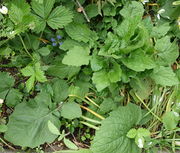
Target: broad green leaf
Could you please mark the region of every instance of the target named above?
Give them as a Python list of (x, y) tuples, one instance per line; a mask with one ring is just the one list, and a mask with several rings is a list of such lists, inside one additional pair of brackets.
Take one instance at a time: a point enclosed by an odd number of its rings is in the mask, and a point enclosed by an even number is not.
[(179, 84), (179, 81), (176, 75), (170, 67), (166, 67), (160, 66), (161, 67), (156, 67), (153, 71), (151, 75), (151, 78), (157, 83), (155, 84), (159, 84), (163, 86), (171, 86)]
[(163, 117), (162, 118), (163, 123), (165, 127), (167, 130), (171, 130), (175, 129), (179, 121), (179, 114), (176, 112), (170, 111), (172, 112), (169, 112), (165, 113)]
[(75, 75), (79, 72), (80, 68), (75, 66), (70, 66), (59, 63), (60, 64), (50, 66), (47, 71), (47, 73), (48, 75), (57, 77), (62, 79), (67, 78), (69, 79)]
[(139, 137), (149, 137), (151, 134), (149, 130), (144, 128), (139, 128), (137, 131), (138, 138)]
[(104, 113), (104, 114), (116, 109), (117, 107), (117, 103), (115, 103), (111, 98), (108, 98), (104, 99), (102, 103), (100, 105), (100, 111)]
[(7, 129), (7, 125), (3, 124), (1, 124), (0, 127), (0, 133), (2, 133), (6, 132), (8, 128)]
[(108, 76), (111, 83), (115, 83), (121, 80), (122, 72), (122, 71), (119, 64), (115, 62), (113, 64), (113, 68), (108, 72)]
[(90, 52), (89, 48), (85, 48), (78, 46), (73, 47), (75, 48), (70, 49), (67, 53), (67, 55), (65, 55), (62, 61), (62, 63), (68, 65), (73, 66), (77, 66), (88, 65), (89, 63), (90, 58), (89, 54)]
[(49, 130), (51, 133), (56, 135), (60, 135), (60, 133), (57, 127), (49, 120), (48, 122), (48, 126)]
[(67, 150), (57, 151), (53, 153), (92, 153), (92, 151), (88, 149), (82, 149), (78, 150)]
[(23, 17), (29, 14), (30, 12), (30, 7), (28, 3), (24, 0), (13, 0), (11, 3), (11, 5), (9, 15), (10, 18), (15, 24), (16, 25), (22, 22), (23, 21)]
[(143, 51), (144, 50), (138, 49), (140, 50), (137, 50), (131, 53), (128, 58), (123, 58), (122, 61), (124, 65), (133, 70), (138, 72), (143, 71), (146, 69), (151, 69), (155, 67), (156, 66), (154, 61), (150, 56), (145, 54)]
[(42, 55), (42, 56), (46, 56), (50, 54), (50, 49), (47, 47), (43, 47), (39, 49), (36, 51)]
[(157, 26), (154, 26), (152, 29), (151, 33), (151, 37), (154, 37), (159, 38), (166, 35), (167, 33), (170, 29), (170, 27), (168, 23), (164, 23), (166, 24), (161, 24)]
[(96, 131), (96, 134), (94, 139), (92, 142), (91, 150), (95, 153), (140, 153), (140, 148), (139, 150), (134, 141), (135, 140), (130, 139), (126, 136), (130, 129), (131, 129), (138, 124), (141, 119), (141, 108), (133, 104), (128, 105), (124, 107), (120, 107), (116, 110), (110, 113), (110, 116), (106, 118), (106, 119), (102, 121), (102, 125), (100, 128), (100, 130)]
[(81, 117), (82, 113), (80, 106), (74, 102), (66, 102), (68, 103), (64, 103), (61, 110), (61, 114), (63, 117), (71, 120), (77, 118)]
[(33, 89), (35, 80), (35, 76), (33, 74), (26, 82), (26, 87), (28, 92), (32, 91), (30, 90)]
[(55, 117), (46, 105), (37, 105), (32, 101), (33, 102), (26, 103), (22, 103), (18, 104), (15, 108), (15, 111), (10, 115), (8, 125), (7, 123), (8, 129), (5, 133), (5, 139), (14, 144), (20, 146), (33, 148), (45, 143), (46, 142), (50, 143), (54, 141), (57, 137), (58, 136), (53, 134), (49, 131), (48, 126), (48, 121), (51, 121), (55, 126), (59, 128), (60, 124), (59, 119)]
[(55, 8), (51, 13), (48, 18), (47, 23), (52, 29), (55, 29), (62, 28), (67, 25), (71, 22), (72, 22), (72, 20), (73, 16), (71, 11), (70, 11), (66, 8), (62, 6), (59, 6)]
[(89, 18), (92, 18), (98, 15), (99, 13), (98, 12), (98, 8), (97, 4), (90, 4), (86, 6), (85, 9)]
[(46, 76), (45, 76), (43, 71), (41, 69), (40, 63), (36, 63), (34, 67), (35, 76), (37, 80), (37, 81), (42, 82), (43, 82), (47, 81)]
[(21, 92), (20, 93), (18, 89), (11, 89), (8, 94), (6, 98), (6, 105), (9, 107), (13, 107), (17, 105), (19, 103), (20, 103), (23, 96)]
[(91, 69), (94, 71), (98, 71), (103, 68), (103, 58), (102, 58), (98, 56), (94, 56), (96, 55), (92, 56), (91, 61)]
[(68, 147), (70, 149), (77, 150), (78, 148), (73, 142), (68, 139), (64, 138), (64, 140), (63, 141), (67, 148)]
[(13, 86), (15, 81), (13, 77), (9, 75), (9, 73), (4, 72), (0, 72), (0, 97), (1, 99), (5, 99), (6, 96), (9, 91)]
[(130, 129), (130, 130), (127, 134), (126, 136), (129, 138), (135, 138), (137, 134), (137, 130), (134, 128), (132, 129)]
[(104, 89), (110, 85), (110, 81), (107, 73), (105, 70), (101, 70), (97, 72), (94, 72), (93, 75), (92, 80), (94, 84), (95, 84), (98, 91), (100, 91)]
[(68, 96), (68, 89), (69, 87), (66, 81), (65, 80), (55, 79), (53, 82), (52, 87), (54, 95), (54, 101), (58, 103), (65, 100)]
[(136, 17), (140, 18), (140, 20), (144, 13), (144, 8), (142, 4), (142, 3), (134, 1), (130, 2), (132, 3), (127, 3), (124, 7), (120, 12), (121, 15), (125, 18), (132, 18), (134, 19)]
[(151, 93), (152, 87), (153, 84), (151, 79), (149, 78), (135, 77), (137, 78), (132, 78), (130, 82), (130, 86), (132, 87), (134, 92), (137, 93), (137, 96), (138, 94), (143, 101), (145, 99), (148, 98)]
[(176, 42), (171, 43), (170, 41), (170, 37), (168, 36), (166, 36), (162, 38), (157, 40), (155, 46), (156, 51), (157, 49), (157, 53), (159, 57), (159, 58), (163, 64), (164, 65), (169, 65), (174, 63), (175, 62), (179, 55), (178, 44), (177, 46)]
[(75, 40), (80, 41), (87, 43), (91, 38), (91, 34), (92, 34), (91, 30), (84, 24), (74, 23), (73, 23), (69, 24), (69, 25), (65, 27), (65, 29), (67, 33), (71, 38)]
[(54, 5), (55, 1), (56, 0), (43, 0), (43, 3), (36, 2), (38, 1), (36, 0), (32, 0), (31, 4), (32, 6), (32, 8), (36, 14), (44, 19), (48, 19), (47, 18), (49, 15)]

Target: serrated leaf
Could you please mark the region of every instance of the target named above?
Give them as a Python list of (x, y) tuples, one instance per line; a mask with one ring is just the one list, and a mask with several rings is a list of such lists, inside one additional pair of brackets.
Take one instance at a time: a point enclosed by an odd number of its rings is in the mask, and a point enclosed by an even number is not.
[(157, 49), (157, 53), (158, 55), (160, 60), (161, 60), (160, 62), (164, 65), (169, 65), (174, 63), (175, 62), (179, 55), (178, 44), (177, 46), (176, 42), (171, 43), (170, 41), (170, 37), (168, 36), (166, 36), (162, 38), (157, 40), (155, 46), (156, 51)]
[(53, 81), (52, 87), (54, 95), (54, 101), (58, 103), (64, 100), (68, 97), (68, 89), (69, 87), (66, 81), (64, 80), (57, 79)]
[(6, 105), (9, 107), (13, 107), (20, 103), (23, 96), (21, 92), (20, 93), (18, 89), (11, 89), (8, 94), (6, 98)]
[(68, 65), (73, 66), (77, 66), (88, 65), (89, 63), (90, 58), (89, 54), (90, 52), (89, 48), (85, 48), (78, 46), (73, 47), (75, 48), (70, 49), (67, 53), (67, 55), (65, 55), (62, 61), (62, 63)]
[(5, 139), (14, 144), (20, 146), (33, 148), (45, 143), (46, 142), (50, 143), (54, 141), (56, 137), (58, 136), (51, 133), (48, 128), (48, 121), (50, 120), (55, 126), (59, 128), (60, 124), (59, 119), (55, 117), (46, 105), (37, 105), (32, 101), (33, 102), (26, 103), (22, 103), (18, 104), (15, 108), (15, 110), (12, 115), (10, 115), (9, 121), (7, 125), (8, 129), (5, 133)]
[(134, 128), (132, 129), (128, 132), (126, 136), (129, 138), (135, 138), (137, 134), (137, 130)]
[(47, 22), (49, 26), (53, 29), (56, 29), (61, 28), (67, 25), (71, 22), (72, 22), (72, 20), (73, 16), (71, 11), (70, 11), (66, 8), (62, 6), (58, 6), (60, 7), (56, 7), (51, 13), (48, 18)]
[(28, 92), (32, 91), (30, 90), (33, 89), (35, 80), (35, 76), (34, 75), (30, 77), (26, 82), (26, 87)]
[(1, 99), (5, 99), (6, 96), (8, 92), (13, 86), (15, 81), (13, 77), (9, 75), (9, 73), (4, 72), (0, 72), (0, 97)]
[(64, 140), (63, 141), (67, 148), (68, 147), (70, 149), (77, 150), (78, 148), (75, 144), (68, 139), (64, 138)]
[(66, 78), (69, 79), (75, 75), (79, 72), (80, 68), (75, 66), (70, 66), (59, 63), (57, 65), (53, 65), (48, 68), (47, 73), (48, 74), (52, 76), (54, 76), (62, 79)]
[(129, 130), (134, 126), (138, 124), (141, 118), (141, 109), (135, 105), (134, 104), (130, 104), (125, 107), (120, 107), (116, 110), (110, 113), (110, 116), (106, 118), (106, 119), (102, 121), (102, 125), (100, 128), (100, 130), (96, 131), (96, 134), (94, 139), (92, 142), (91, 150), (95, 153), (140, 153), (140, 151), (136, 145), (134, 141), (135, 140), (130, 139), (126, 136)]
[(101, 70), (97, 72), (94, 72), (93, 75), (92, 80), (94, 84), (95, 84), (98, 91), (100, 91), (104, 89), (110, 85), (110, 81), (106, 71), (105, 70)]
[(36, 0), (34, 0), (31, 2), (32, 8), (37, 15), (45, 19), (46, 18), (48, 17), (54, 5), (55, 1), (56, 0), (43, 0), (43, 3), (40, 3)]
[(81, 117), (82, 113), (80, 106), (74, 102), (66, 102), (68, 103), (64, 103), (61, 110), (61, 115), (65, 118), (72, 120), (72, 119)]
[(57, 127), (49, 120), (48, 123), (48, 127), (50, 132), (56, 135), (60, 135), (60, 133)]
[(144, 50), (138, 49), (140, 50), (137, 50), (131, 53), (129, 57), (127, 58), (122, 59), (123, 64), (129, 68), (133, 70), (138, 72), (143, 71), (146, 69), (151, 69), (155, 67), (156, 65), (154, 61), (150, 56), (145, 54), (143, 51)]
[(177, 77), (171, 68), (169, 67), (159, 66), (161, 67), (156, 67), (153, 71), (151, 75), (151, 78), (157, 83), (155, 84), (159, 84), (163, 86), (171, 86), (179, 84), (179, 81)]
[(144, 128), (139, 128), (137, 131), (137, 136), (140, 137), (149, 137), (151, 134), (149, 130)]
[(74, 22), (65, 27), (65, 29), (67, 33), (71, 38), (75, 40), (80, 41), (87, 43), (91, 38), (91, 34), (92, 34), (91, 30), (84, 24), (81, 24), (75, 23)]

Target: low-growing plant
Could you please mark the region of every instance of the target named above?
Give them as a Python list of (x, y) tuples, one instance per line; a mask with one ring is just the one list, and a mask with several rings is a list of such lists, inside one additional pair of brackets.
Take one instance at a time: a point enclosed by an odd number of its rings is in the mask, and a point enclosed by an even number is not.
[[(157, 148), (169, 150), (175, 152), (179, 149), (180, 139), (179, 135), (180, 91), (179, 47), (180, 29), (179, 12), (180, 6), (178, 1), (169, 0), (153, 2), (144, 0), (136, 1), (96, 0), (92, 1), (78, 0), (69, 1), (63, 0), (8, 0), (3, 2), (0, 11), (0, 102), (1, 108), (0, 130), (2, 134), (0, 140), (4, 145), (14, 150), (18, 145), (24, 149), (34, 149), (38, 152), (43, 152), (42, 144), (50, 144), (54, 142), (61, 143), (72, 151), (68, 150), (62, 152), (85, 153), (136, 153), (145, 152), (150, 153), (157, 152)], [(86, 140), (89, 147), (84, 149), (77, 141), (82, 142)]]

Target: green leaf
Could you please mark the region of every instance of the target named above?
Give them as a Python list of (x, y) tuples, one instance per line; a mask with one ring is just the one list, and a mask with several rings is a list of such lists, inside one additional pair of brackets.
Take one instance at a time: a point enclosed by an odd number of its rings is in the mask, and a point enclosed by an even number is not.
[(43, 47), (39, 49), (36, 51), (42, 55), (42, 56), (46, 56), (50, 54), (50, 49), (47, 47)]
[(164, 23), (166, 24), (161, 24), (157, 26), (155, 26), (152, 28), (151, 37), (154, 37), (159, 38), (166, 35), (167, 33), (170, 29), (170, 27), (168, 23)]
[(31, 77), (27, 80), (26, 85), (28, 92), (32, 89), (35, 81), (36, 80), (40, 82), (44, 82), (48, 80), (46, 78), (44, 74), (44, 73), (41, 69), (40, 63), (34, 63), (36, 64), (26, 66), (25, 68), (21, 69), (21, 73), (25, 76), (29, 76)]
[(65, 55), (62, 61), (62, 63), (67, 65), (76, 66), (88, 65), (89, 63), (90, 58), (89, 54), (90, 52), (89, 48), (85, 48), (78, 46), (73, 47), (75, 48), (70, 49), (67, 53), (67, 55)]
[(0, 72), (0, 97), (1, 99), (5, 99), (6, 96), (8, 92), (13, 86), (15, 81), (13, 77), (9, 75), (9, 73), (4, 72)]
[(3, 124), (1, 124), (0, 127), (0, 133), (2, 133), (6, 132), (8, 128), (7, 129), (7, 125)]
[(51, 13), (48, 18), (47, 22), (49, 26), (53, 29), (63, 28), (63, 27), (67, 25), (71, 22), (72, 22), (72, 20), (73, 16), (71, 11), (70, 11), (66, 8), (62, 6), (59, 6), (55, 8)]
[(91, 30), (84, 24), (73, 23), (69, 24), (69, 25), (65, 27), (65, 29), (67, 33), (71, 38), (75, 40), (80, 41), (87, 43), (91, 38), (92, 31), (91, 33)]
[(18, 89), (11, 89), (8, 94), (6, 98), (6, 105), (9, 107), (13, 107), (20, 103), (21, 100), (23, 96), (21, 92), (20, 93)]
[(134, 126), (138, 124), (141, 119), (141, 109), (135, 105), (134, 104), (130, 104), (125, 107), (120, 107), (116, 110), (110, 113), (110, 116), (106, 118), (106, 119), (102, 121), (102, 125), (100, 128), (100, 130), (96, 131), (96, 134), (94, 139), (92, 142), (91, 150), (95, 153), (140, 153), (140, 151), (136, 145), (134, 141), (135, 140), (130, 139), (126, 136), (130, 129)]
[(65, 65), (61, 63), (58, 63), (60, 64), (50, 66), (47, 71), (47, 74), (53, 76), (58, 77), (62, 79), (66, 78), (69, 79), (73, 77), (74, 76), (79, 72), (80, 68), (75, 66), (71, 66)]
[(66, 102), (68, 103), (64, 103), (61, 110), (61, 115), (65, 118), (72, 120), (72, 119), (81, 117), (82, 113), (80, 106), (74, 102)]
[(55, 1), (56, 0), (49, 0), (51, 1), (47, 0), (43, 0), (43, 3), (36, 2), (38, 1), (36, 0), (32, 0), (31, 4), (32, 6), (32, 8), (36, 14), (44, 19), (48, 17), (54, 5)]
[(48, 121), (50, 120), (56, 127), (60, 128), (60, 124), (59, 119), (55, 117), (46, 105), (36, 105), (33, 101), (31, 102), (18, 104), (15, 108), (15, 111), (10, 116), (9, 121), (7, 125), (8, 129), (5, 133), (5, 139), (14, 144), (20, 146), (33, 148), (45, 143), (45, 142), (52, 143), (57, 137), (58, 136), (53, 134), (49, 131), (48, 126)]
[(98, 6), (95, 4), (90, 4), (86, 6), (85, 9), (89, 18), (91, 18), (95, 17), (99, 14), (98, 10)]
[(110, 85), (110, 81), (106, 71), (104, 70), (100, 70), (100, 71), (93, 73), (93, 75), (92, 80), (94, 84), (95, 84), (98, 91), (100, 91), (104, 89)]
[(10, 11), (9, 12), (9, 16), (10, 18), (16, 25), (22, 22), (23, 21), (23, 17), (29, 14), (30, 14), (30, 7), (28, 3), (24, 0), (13, 0), (11, 3)]
[(65, 138), (64, 137), (64, 141), (63, 141), (67, 148), (68, 147), (69, 149), (78, 150), (78, 147), (71, 141)]
[(179, 81), (177, 77), (173, 71), (170, 67), (166, 67), (160, 66), (161, 67), (156, 67), (153, 71), (151, 75), (151, 78), (157, 83), (155, 84), (159, 84), (163, 86), (171, 86), (179, 84)]
[(126, 136), (129, 138), (135, 138), (137, 134), (137, 130), (134, 128), (132, 129), (128, 132)]
[(159, 56), (159, 60), (160, 59), (162, 64), (165, 65), (169, 65), (174, 63), (178, 57), (179, 56), (179, 52), (178, 45), (177, 46), (176, 42), (171, 43), (170, 41), (170, 37), (168, 36), (166, 36), (162, 38), (157, 40), (155, 46), (156, 51), (157, 49), (157, 55)]
[(130, 82), (130, 86), (132, 87), (134, 92), (137, 93), (137, 96), (138, 94), (143, 101), (145, 99), (148, 98), (151, 93), (152, 89), (152, 84), (153, 86), (152, 80), (150, 78), (136, 77), (137, 78), (132, 78)]
[(66, 81), (65, 80), (55, 79), (53, 82), (52, 87), (54, 95), (54, 101), (58, 103), (65, 100), (68, 96), (68, 89), (69, 87)]
[(138, 72), (143, 71), (146, 69), (151, 69), (155, 67), (156, 66), (154, 61), (150, 56), (145, 54), (143, 51), (144, 50), (138, 49), (140, 50), (137, 50), (131, 53), (129, 57), (127, 58), (122, 59), (123, 64), (129, 68), (133, 70)]
[(117, 104), (110, 98), (105, 98), (107, 99), (104, 99), (100, 106), (100, 111), (104, 113), (104, 114), (116, 109), (117, 108)]
[[(164, 125), (167, 130), (171, 130), (175, 129), (177, 125), (179, 120), (179, 116), (177, 112), (176, 112), (170, 111), (172, 112), (168, 112), (163, 115), (162, 120)], [(177, 113), (177, 116), (176, 114)]]
[(48, 122), (48, 126), (49, 130), (51, 133), (56, 135), (60, 135), (60, 133), (57, 127), (49, 120)]
[(111, 83), (115, 83), (121, 80), (122, 72), (122, 71), (119, 64), (115, 62), (113, 62), (113, 69), (112, 69), (108, 72), (108, 76)]
[(67, 150), (57, 151), (53, 153), (92, 153), (92, 151), (88, 149), (82, 149), (78, 150)]
[(91, 61), (91, 69), (94, 71), (98, 71), (102, 69), (103, 67), (103, 58), (102, 58), (98, 56), (94, 56), (96, 55), (92, 56)]

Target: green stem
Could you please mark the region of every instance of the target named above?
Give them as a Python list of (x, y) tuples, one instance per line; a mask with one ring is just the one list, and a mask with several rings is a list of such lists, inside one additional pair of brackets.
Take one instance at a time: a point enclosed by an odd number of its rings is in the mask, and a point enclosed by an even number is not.
[(142, 99), (135, 93), (136, 96), (140, 101), (146, 108), (153, 116), (161, 122), (163, 121), (157, 116), (157, 115), (152, 112), (150, 108), (146, 105)]
[(79, 122), (87, 126), (96, 130), (99, 130), (99, 127), (97, 127), (91, 124), (86, 122), (81, 121)]
[(32, 55), (31, 55), (27, 49), (27, 48), (21, 36), (22, 35), (18, 35), (21, 41), (26, 52), (33, 61), (34, 59)]
[(83, 119), (93, 123), (100, 124), (101, 124), (101, 122), (87, 117), (83, 116), (81, 116)]

